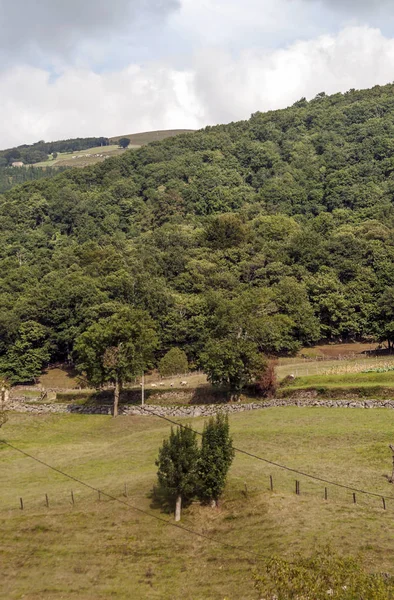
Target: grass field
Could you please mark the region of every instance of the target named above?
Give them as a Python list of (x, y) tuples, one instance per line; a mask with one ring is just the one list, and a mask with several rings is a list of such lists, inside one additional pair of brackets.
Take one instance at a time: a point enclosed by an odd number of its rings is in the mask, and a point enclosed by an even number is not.
[(175, 129), (173, 130), (162, 130), (147, 132), (136, 133), (117, 136), (110, 138), (110, 141), (118, 143), (121, 138), (126, 137), (130, 139), (132, 145), (142, 146), (155, 141), (160, 141), (169, 137), (173, 137), (180, 134), (193, 132), (195, 130), (185, 129)]
[(125, 151), (115, 144), (113, 145), (105, 146), (87, 149), (87, 150), (63, 153), (58, 153), (56, 160), (51, 157), (48, 160), (37, 163), (33, 166), (40, 167), (82, 167), (104, 161), (106, 158), (118, 155)]
[(327, 394), (330, 390), (347, 393), (352, 393), (356, 396), (370, 393), (377, 397), (390, 395), (390, 389), (394, 387), (394, 371), (363, 373), (367, 370), (389, 369), (394, 367), (394, 356), (383, 353), (372, 354), (377, 344), (340, 344), (324, 345), (302, 350), (296, 357), (279, 359), (276, 369), (278, 381), (282, 382), (287, 376), (292, 375), (296, 378), (292, 381), (285, 382), (281, 389), (286, 395), (304, 390), (322, 390)]
[(55, 160), (51, 155), (48, 160), (36, 163), (34, 167), (85, 167), (99, 162), (103, 162), (106, 158), (121, 154), (125, 151), (119, 147), (118, 142), (123, 137), (128, 137), (131, 141), (129, 149), (135, 149), (145, 145), (154, 141), (158, 141), (184, 133), (188, 133), (194, 130), (164, 130), (117, 136), (109, 139), (113, 143), (108, 146), (101, 146), (80, 151), (61, 153), (59, 152)]
[(394, 355), (372, 355), (368, 354), (376, 349), (377, 343), (354, 343), (352, 344), (332, 344), (322, 345), (311, 348), (304, 348), (295, 357), (283, 358), (279, 359), (276, 369), (279, 381), (291, 373), (297, 377), (306, 375), (330, 373), (334, 374), (340, 372), (361, 371), (365, 369), (388, 364), (394, 365)]
[(394, 371), (383, 373), (374, 373), (376, 372), (364, 373), (361, 372), (357, 373), (327, 374), (320, 374), (312, 376), (308, 376), (300, 377), (294, 381), (294, 386), (298, 388), (304, 388), (324, 386), (325, 387), (364, 387), (380, 385), (386, 387), (394, 387)]
[[(252, 572), (259, 567), (261, 561), (241, 551), (219, 546), (150, 518), (114, 501), (98, 499), (97, 494), (4, 446), (0, 446), (0, 562), (2, 566), (0, 597), (9, 600), (45, 600), (146, 599), (222, 600), (257, 599), (252, 580)], [(354, 554), (360, 552), (369, 570), (394, 572), (393, 545), (394, 489), (384, 476), (391, 471), (391, 454), (387, 446), (394, 441), (394, 413), (386, 410), (358, 410), (281, 408), (234, 415), (230, 420), (235, 444), (251, 452), (305, 471), (393, 497), (387, 501), (387, 511), (382, 510), (380, 500), (357, 495), (357, 505), (352, 504), (351, 492), (329, 486), (329, 501), (323, 499), (323, 484), (300, 477), (301, 497), (294, 494), (294, 475), (243, 455), (236, 455), (221, 508), (215, 510), (194, 504), (184, 512), (182, 525), (227, 543), (242, 546), (263, 556), (307, 554), (317, 545), (329, 542), (339, 552)], [(172, 517), (151, 506), (150, 492), (155, 481), (155, 458), (161, 441), (169, 432), (169, 424), (153, 417), (121, 417), (115, 420), (104, 416), (55, 415), (33, 416), (12, 413), (0, 436), (41, 459), (142, 509), (172, 522)], [(269, 474), (274, 476), (274, 492), (267, 491)], [(202, 429), (202, 418), (191, 421), (195, 428)], [(22, 495), (25, 506), (24, 512), (19, 509), (19, 499)], [(70, 502), (70, 490), (75, 494), (75, 507)], [(50, 508), (45, 507), (45, 492), (49, 495)], [(128, 499), (123, 496), (125, 482), (128, 487)]]

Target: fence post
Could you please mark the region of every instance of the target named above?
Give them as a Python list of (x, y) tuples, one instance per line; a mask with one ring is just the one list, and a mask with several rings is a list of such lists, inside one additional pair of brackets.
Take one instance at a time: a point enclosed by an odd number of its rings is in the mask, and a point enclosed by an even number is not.
[(386, 510), (386, 504), (385, 499), (386, 498), (382, 497), (383, 509)]
[(24, 508), (23, 500), (24, 499), (20, 498), (20, 509), (23, 510)]
[(356, 495), (357, 494), (353, 493), (353, 503), (356, 504)]
[(273, 478), (271, 474), (270, 477), (270, 489), (272, 492), (274, 488), (273, 485)]
[(328, 498), (328, 490), (326, 486), (325, 489), (325, 497), (324, 495), (326, 501)]
[(49, 495), (45, 494), (46, 504), (46, 505), (49, 509), (49, 501), (48, 496)]
[(300, 483), (297, 479), (296, 481), (296, 494), (299, 495), (300, 495)]
[(72, 504), (74, 505), (75, 503), (73, 491), (71, 491), (71, 496)]

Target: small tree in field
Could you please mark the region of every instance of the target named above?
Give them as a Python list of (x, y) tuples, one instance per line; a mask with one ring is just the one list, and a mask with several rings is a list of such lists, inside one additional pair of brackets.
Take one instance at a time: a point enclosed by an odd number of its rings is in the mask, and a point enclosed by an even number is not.
[(228, 472), (234, 457), (234, 451), (229, 428), (228, 415), (218, 413), (215, 418), (211, 417), (204, 427), (199, 463), (199, 495), (203, 501), (209, 503), (213, 506), (217, 505), (225, 486)]
[(169, 439), (164, 440), (163, 444), (159, 451), (159, 455), (156, 464), (158, 467), (158, 480), (161, 491), (165, 492), (172, 502), (175, 502), (175, 521), (179, 521), (181, 517), (181, 512), (182, 502), (189, 499), (196, 494), (198, 475), (197, 471), (198, 467), (199, 451), (196, 438), (197, 434), (188, 427), (178, 427), (175, 431), (172, 429)]
[(159, 366), (159, 371), (161, 376), (168, 376), (186, 373), (188, 370), (188, 362), (186, 354), (178, 348), (173, 348), (167, 352), (160, 361)]
[(131, 140), (128, 138), (124, 137), (119, 140), (119, 146), (124, 149), (126, 149), (130, 144)]

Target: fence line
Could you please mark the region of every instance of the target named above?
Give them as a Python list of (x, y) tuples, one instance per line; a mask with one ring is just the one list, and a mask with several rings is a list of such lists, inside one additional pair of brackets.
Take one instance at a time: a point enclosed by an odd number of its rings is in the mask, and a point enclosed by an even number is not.
[[(370, 491), (345, 484), (314, 475), (300, 470), (257, 455), (237, 447), (233, 445), (234, 451), (286, 471), (297, 474), (309, 479), (328, 484), (335, 487), (346, 489), (353, 492), (356, 492), (370, 496), (381, 498), (384, 496), (393, 500), (394, 500), (394, 496)], [(178, 427), (185, 428), (190, 428), (196, 435), (200, 436), (204, 435), (202, 433), (178, 422), (166, 416), (162, 415), (144, 407), (139, 408), (151, 416), (155, 416), (172, 424)]]
[[(383, 494), (376, 497), (380, 502), (375, 501), (375, 497), (364, 496), (364, 501), (360, 500), (356, 493), (348, 490), (337, 490), (338, 494), (329, 493), (329, 487), (321, 487), (314, 481), (304, 481), (302, 485), (300, 479), (294, 479), (284, 473), (275, 475), (266, 473), (254, 479), (237, 483), (230, 482), (230, 488), (228, 492), (229, 500), (235, 494), (244, 497), (252, 497), (263, 494), (285, 495), (289, 498), (294, 495), (303, 499), (313, 499), (320, 500), (324, 505), (328, 502), (351, 507), (356, 506), (363, 509), (394, 512), (394, 502), (387, 502), (391, 497)], [(130, 498), (128, 483), (120, 484), (118, 491), (106, 492), (100, 488), (96, 488), (72, 476), (64, 474), (69, 478), (93, 491), (94, 495), (85, 495), (81, 497), (77, 488), (64, 490), (64, 493), (52, 493), (49, 499), (48, 492), (40, 496), (24, 495), (19, 488), (19, 496), (15, 495), (15, 504), (11, 507), (8, 502), (0, 507), (7, 510), (19, 510), (23, 511), (36, 510), (44, 507), (48, 510), (55, 510), (63, 506), (75, 507), (79, 505), (86, 506), (86, 503), (97, 502), (102, 503), (105, 498), (113, 500), (122, 498)], [(38, 461), (46, 466), (46, 462)], [(55, 468), (49, 466), (50, 470)]]

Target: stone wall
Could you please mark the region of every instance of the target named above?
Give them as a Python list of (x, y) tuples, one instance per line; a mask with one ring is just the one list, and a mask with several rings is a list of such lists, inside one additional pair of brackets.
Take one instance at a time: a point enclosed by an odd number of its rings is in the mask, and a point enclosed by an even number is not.
[[(394, 400), (318, 400), (314, 398), (305, 398), (301, 399), (272, 399), (247, 403), (199, 405), (193, 406), (189, 405), (183, 406), (167, 406), (147, 405), (143, 408), (135, 405), (121, 405), (118, 412), (122, 415), (139, 415), (148, 416), (152, 412), (162, 416), (179, 417), (205, 417), (213, 415), (220, 411), (232, 414), (239, 412), (255, 410), (266, 408), (291, 406), (304, 407), (349, 408), (383, 408), (394, 409)], [(20, 400), (12, 400), (7, 403), (6, 408), (11, 411), (36, 414), (53, 414), (66, 413), (89, 414), (99, 414), (110, 415), (112, 411), (112, 405), (88, 406), (71, 404), (57, 404), (31, 403)]]

